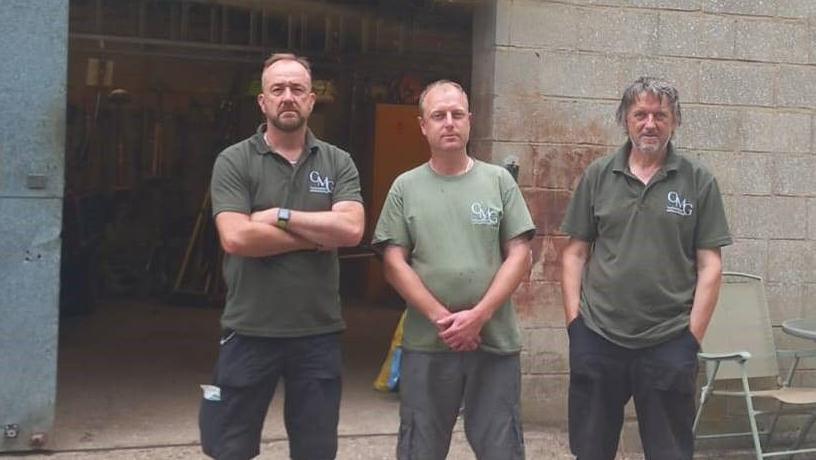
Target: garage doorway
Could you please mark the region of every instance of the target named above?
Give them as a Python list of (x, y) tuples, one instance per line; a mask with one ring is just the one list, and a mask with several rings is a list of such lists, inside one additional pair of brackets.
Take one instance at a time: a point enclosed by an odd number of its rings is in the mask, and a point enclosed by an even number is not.
[[(412, 149), (396, 154), (398, 146), (423, 145), (415, 120), (417, 98), (424, 83), (441, 78), (455, 79), (468, 88), (471, 70), (472, 7), (466, 2), (427, 0), (289, 0), (271, 1), (71, 0), (63, 253), (57, 409), (54, 436), (48, 447), (57, 450), (89, 449), (197, 443), (198, 384), (209, 382), (217, 351), (218, 323), (224, 297), (219, 254), (206, 193), (213, 162), (219, 150), (252, 134), (262, 120), (255, 102), (262, 60), (274, 51), (291, 51), (310, 58), (318, 101), (309, 124), (316, 135), (350, 152), (360, 172), (367, 211), (367, 242), (392, 177), (411, 163), (405, 156), (414, 153), (416, 162), (424, 161), (428, 152)], [(397, 396), (370, 389), (401, 313), (401, 301), (382, 281), (378, 259), (364, 246), (341, 251), (341, 291), (346, 319), (344, 393), (339, 431), (345, 435), (397, 433)], [(264, 429), (265, 439), (284, 438), (279, 390)]]

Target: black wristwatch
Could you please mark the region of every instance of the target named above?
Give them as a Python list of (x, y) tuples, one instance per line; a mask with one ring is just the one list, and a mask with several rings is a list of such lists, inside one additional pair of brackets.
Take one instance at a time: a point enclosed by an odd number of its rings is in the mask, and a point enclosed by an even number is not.
[(278, 228), (285, 229), (287, 228), (290, 218), (290, 210), (286, 208), (280, 208), (278, 211), (277, 220), (275, 224)]

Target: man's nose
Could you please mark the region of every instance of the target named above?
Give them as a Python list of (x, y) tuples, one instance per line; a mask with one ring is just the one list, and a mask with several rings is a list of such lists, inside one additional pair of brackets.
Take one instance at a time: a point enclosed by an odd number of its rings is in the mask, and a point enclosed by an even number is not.
[(650, 128), (655, 126), (655, 118), (653, 114), (648, 114), (645, 121), (645, 127)]
[(453, 125), (453, 116), (452, 112), (446, 112), (444, 122), (445, 125)]

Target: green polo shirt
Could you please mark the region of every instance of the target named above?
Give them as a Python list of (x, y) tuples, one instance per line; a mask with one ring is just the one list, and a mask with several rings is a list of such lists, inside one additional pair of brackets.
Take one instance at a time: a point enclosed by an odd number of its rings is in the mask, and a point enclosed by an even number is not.
[[(410, 250), (410, 265), (434, 297), (452, 311), (470, 308), (482, 299), (503, 262), (502, 244), (518, 236), (532, 237), (535, 227), (520, 190), (512, 177), (504, 168), (476, 160), (471, 170), (460, 176), (442, 176), (435, 173), (427, 163), (400, 175), (392, 184), (377, 224), (372, 243), (402, 246)], [(521, 348), (521, 338), (512, 301), (508, 298), (481, 330), (481, 350), (502, 354), (517, 353)], [(451, 351), (439, 338), (436, 326), (415, 308), (408, 308), (404, 324), (403, 347), (410, 350), (430, 352)]]
[(721, 247), (732, 243), (720, 193), (715, 177), (698, 163), (675, 152), (670, 142), (665, 164), (646, 186), (631, 173), (628, 166), (628, 157), (631, 146), (628, 142), (614, 154), (596, 160), (585, 171), (568, 207), (561, 229), (572, 237), (591, 243), (591, 253), (582, 278), (580, 312), (588, 327), (614, 343), (627, 348), (643, 348), (668, 340), (687, 328), (696, 285), (696, 250)]
[[(221, 320), (222, 326), (247, 335), (273, 337), (299, 337), (339, 331), (344, 329), (339, 300), (339, 270), (336, 252), (297, 251), (269, 257), (247, 257), (225, 254), (223, 272), (227, 287), (226, 305)], [(311, 132), (307, 132), (305, 149), (295, 166), (279, 154), (271, 151), (263, 139), (264, 124), (255, 135), (225, 149), (216, 160), (211, 181), (212, 215), (227, 211), (246, 214), (274, 207), (281, 207), (303, 211), (329, 211), (334, 203), (344, 201), (362, 201), (357, 169), (348, 153), (315, 137)]]

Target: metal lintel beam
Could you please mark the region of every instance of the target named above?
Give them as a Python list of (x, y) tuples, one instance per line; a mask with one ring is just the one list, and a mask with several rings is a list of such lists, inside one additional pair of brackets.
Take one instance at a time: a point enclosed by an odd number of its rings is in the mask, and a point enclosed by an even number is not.
[(72, 40), (86, 40), (103, 42), (133, 44), (149, 46), (177, 47), (182, 48), (218, 50), (225, 51), (250, 52), (264, 52), (266, 48), (259, 46), (236, 45), (217, 43), (211, 43), (188, 41), (161, 39), (138, 37), (128, 37), (99, 34), (70, 33), (68, 37)]

